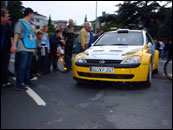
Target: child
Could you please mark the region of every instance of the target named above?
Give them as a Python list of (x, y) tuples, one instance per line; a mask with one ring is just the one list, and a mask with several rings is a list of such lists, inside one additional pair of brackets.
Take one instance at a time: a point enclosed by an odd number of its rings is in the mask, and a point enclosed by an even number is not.
[(36, 77), (40, 75), (40, 56), (41, 54), (40, 49), (41, 51), (40, 47), (41, 45), (40, 44), (43, 36), (43, 32), (39, 31), (38, 33), (37, 31), (37, 37), (36, 42), (37, 50), (36, 48), (34, 55), (33, 53), (33, 57), (31, 67), (31, 80), (37, 80), (38, 78)]

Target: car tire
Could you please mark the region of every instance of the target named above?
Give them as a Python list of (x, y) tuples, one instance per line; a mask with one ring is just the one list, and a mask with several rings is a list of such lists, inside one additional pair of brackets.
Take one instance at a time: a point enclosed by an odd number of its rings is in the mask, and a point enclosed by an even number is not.
[(158, 74), (159, 73), (158, 69), (157, 69), (153, 71), (154, 74)]
[(159, 72), (159, 65), (158, 63), (157, 70), (156, 68), (153, 72), (154, 74), (158, 74)]
[(152, 76), (152, 62), (150, 62), (148, 74), (147, 80), (144, 84), (146, 85), (144, 86), (149, 88), (151, 86)]

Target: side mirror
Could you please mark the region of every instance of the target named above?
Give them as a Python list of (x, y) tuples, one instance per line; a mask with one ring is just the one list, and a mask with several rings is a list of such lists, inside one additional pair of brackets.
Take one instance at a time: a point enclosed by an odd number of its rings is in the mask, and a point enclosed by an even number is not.
[(148, 51), (151, 55), (152, 53), (152, 47), (153, 47), (151, 42), (150, 41), (147, 45), (148, 49)]
[(94, 46), (94, 42), (93, 44), (92, 42), (91, 47)]
[(148, 48), (152, 48), (152, 43), (150, 41), (147, 45)]

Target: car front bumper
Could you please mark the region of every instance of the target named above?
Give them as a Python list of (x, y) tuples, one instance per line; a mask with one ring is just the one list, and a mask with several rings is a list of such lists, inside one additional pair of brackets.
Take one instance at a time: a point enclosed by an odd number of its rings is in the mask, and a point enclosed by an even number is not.
[[(82, 79), (89, 80), (106, 81), (111, 81), (133, 82), (140, 82), (147, 81), (149, 65), (147, 64), (127, 64), (123, 65), (121, 64), (103, 65), (96, 64), (78, 63), (73, 63), (73, 75), (74, 79)], [(91, 72), (90, 69), (91, 66), (108, 67), (114, 67), (114, 73), (109, 73), (95, 72)]]

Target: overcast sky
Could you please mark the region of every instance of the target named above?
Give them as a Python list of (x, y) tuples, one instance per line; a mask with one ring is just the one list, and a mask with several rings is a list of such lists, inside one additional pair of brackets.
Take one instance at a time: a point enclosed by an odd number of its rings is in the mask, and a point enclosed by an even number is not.
[[(76, 23), (78, 25), (80, 25), (84, 23), (85, 14), (86, 16), (87, 14), (87, 19), (88, 21), (92, 21), (95, 20), (96, 16), (96, 1), (22, 1), (24, 7), (29, 7), (38, 12), (38, 13), (48, 17), (50, 13), (52, 20), (68, 20), (72, 18)], [(123, 1), (97, 1), (98, 5), (97, 16), (101, 16), (103, 11), (104, 11), (111, 14), (116, 13), (114, 12), (118, 10), (118, 7), (114, 6), (117, 5), (121, 3), (123, 3)], [(163, 2), (160, 4), (164, 4)]]
[[(24, 7), (30, 7), (35, 11), (36, 11), (41, 14), (47, 16), (48, 19), (50, 13), (52, 20), (68, 20), (72, 18), (76, 23), (78, 25), (80, 25), (84, 23), (84, 19), (86, 14), (87, 16), (87, 20), (90, 21), (95, 20), (96, 16), (96, 1), (22, 1)], [(121, 1), (98, 1), (98, 11), (97, 15), (100, 16), (101, 16), (103, 11), (106, 11), (106, 13), (111, 13), (111, 14), (118, 9), (115, 5), (116, 5), (120, 3), (124, 3)]]

